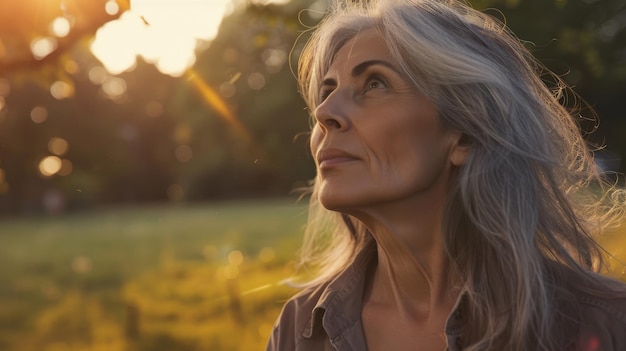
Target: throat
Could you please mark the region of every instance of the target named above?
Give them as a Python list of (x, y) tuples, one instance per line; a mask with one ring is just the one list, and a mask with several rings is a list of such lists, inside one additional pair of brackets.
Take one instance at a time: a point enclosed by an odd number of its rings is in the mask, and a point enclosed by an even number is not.
[(372, 261), (368, 270), (363, 299), (364, 304), (369, 304), (387, 309), (404, 319), (425, 322), (438, 315), (443, 314), (447, 315), (455, 304), (461, 290), (460, 284), (453, 274), (443, 254), (436, 254), (420, 258), (416, 257), (407, 247), (398, 241), (392, 239), (385, 245), (378, 244), (377, 259)]
[(444, 292), (444, 285), (428, 277), (415, 260), (407, 260), (403, 263), (396, 255), (392, 261), (384, 254), (378, 253), (378, 260), (373, 260), (368, 271), (368, 279), (365, 286), (361, 316), (366, 342), (370, 351), (387, 350), (415, 350), (418, 344), (420, 350), (446, 350), (445, 324), (454, 307), (459, 294), (455, 289), (449, 288)]

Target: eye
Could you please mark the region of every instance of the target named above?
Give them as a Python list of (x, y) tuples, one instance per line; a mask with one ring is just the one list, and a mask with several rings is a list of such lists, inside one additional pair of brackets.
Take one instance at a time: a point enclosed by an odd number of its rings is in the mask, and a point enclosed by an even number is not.
[(332, 92), (332, 90), (330, 89), (322, 89), (320, 93), (319, 99), (320, 97), (320, 103), (324, 101)]
[(370, 78), (366, 81), (365, 88), (365, 92), (366, 92), (371, 90), (382, 89), (387, 87), (386, 83), (380, 78), (375, 76)]

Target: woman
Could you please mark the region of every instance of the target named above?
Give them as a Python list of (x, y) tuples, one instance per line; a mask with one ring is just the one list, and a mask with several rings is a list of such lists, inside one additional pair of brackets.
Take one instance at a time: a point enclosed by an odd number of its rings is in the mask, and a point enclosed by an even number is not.
[(592, 237), (623, 218), (624, 192), (603, 182), (573, 118), (561, 104), (563, 85), (555, 76), (559, 88), (551, 92), (538, 76), (540, 67), (501, 23), (460, 3), (446, 0), (385, 0), (359, 4), (337, 4), (311, 37), (299, 61), (299, 82), (313, 118), (311, 148), (318, 170), (311, 197), (311, 212), (301, 259), (304, 273), (311, 272), (302, 292), (286, 304), (267, 347), (272, 350), (626, 350), (626, 290), (623, 284), (596, 273), (601, 264), (601, 250)]

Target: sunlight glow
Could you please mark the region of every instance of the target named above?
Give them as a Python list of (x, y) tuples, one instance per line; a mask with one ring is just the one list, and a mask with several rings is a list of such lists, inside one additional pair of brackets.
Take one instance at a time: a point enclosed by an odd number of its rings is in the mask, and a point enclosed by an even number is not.
[(116, 20), (107, 23), (98, 30), (91, 46), (91, 51), (103, 64), (109, 73), (116, 74), (131, 70), (135, 67), (137, 56), (141, 57), (148, 62), (155, 64), (162, 73), (174, 76), (179, 76), (195, 62), (195, 50), (199, 41), (209, 41), (215, 37), (223, 16), (227, 13), (233, 2), (229, 0), (133, 0), (129, 11), (125, 12)]

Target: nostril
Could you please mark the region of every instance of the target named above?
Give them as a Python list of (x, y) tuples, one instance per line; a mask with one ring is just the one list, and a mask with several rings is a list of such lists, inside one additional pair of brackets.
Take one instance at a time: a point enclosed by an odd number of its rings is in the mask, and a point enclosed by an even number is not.
[(329, 127), (333, 127), (339, 129), (341, 128), (341, 124), (335, 119), (330, 118), (325, 121), (325, 125)]

